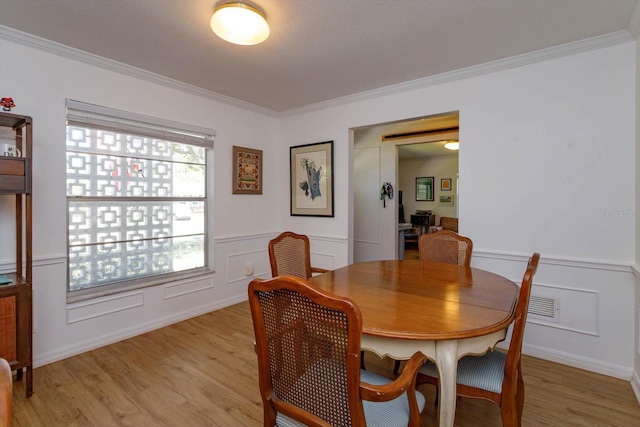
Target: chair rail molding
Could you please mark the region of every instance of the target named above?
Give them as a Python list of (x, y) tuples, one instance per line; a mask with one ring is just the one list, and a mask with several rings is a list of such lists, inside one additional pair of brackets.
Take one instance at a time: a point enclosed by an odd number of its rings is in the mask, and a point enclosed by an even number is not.
[[(634, 264), (609, 261), (604, 261), (566, 257), (549, 257), (542, 255), (539, 264), (551, 265), (567, 267), (593, 269), (632, 273), (633, 272), (636, 276), (640, 277), (640, 271), (638, 266)], [(523, 254), (493, 251), (477, 250), (474, 246), (473, 258), (481, 258), (505, 261), (514, 261), (526, 263), (530, 254)]]

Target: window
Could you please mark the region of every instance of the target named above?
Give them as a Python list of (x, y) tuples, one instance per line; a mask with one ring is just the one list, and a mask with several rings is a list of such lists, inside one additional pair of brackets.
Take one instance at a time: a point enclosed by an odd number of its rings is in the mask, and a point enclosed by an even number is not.
[(207, 173), (208, 169), (207, 152), (213, 149), (213, 131), (74, 101), (67, 99), (67, 139), (66, 144), (68, 227), (68, 302), (160, 283), (176, 278), (208, 271)]

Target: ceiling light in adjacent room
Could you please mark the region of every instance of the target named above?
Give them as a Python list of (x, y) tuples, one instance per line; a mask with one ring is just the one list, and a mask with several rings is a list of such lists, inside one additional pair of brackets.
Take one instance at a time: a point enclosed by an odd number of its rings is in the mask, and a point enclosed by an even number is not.
[(445, 142), (444, 146), (446, 149), (453, 150), (459, 150), (459, 142), (457, 141), (450, 141), (446, 143)]
[(270, 30), (264, 13), (252, 6), (241, 2), (231, 2), (216, 7), (210, 22), (211, 27), (215, 34), (227, 41), (235, 44), (244, 45), (253, 45), (258, 44), (266, 40), (270, 34)]

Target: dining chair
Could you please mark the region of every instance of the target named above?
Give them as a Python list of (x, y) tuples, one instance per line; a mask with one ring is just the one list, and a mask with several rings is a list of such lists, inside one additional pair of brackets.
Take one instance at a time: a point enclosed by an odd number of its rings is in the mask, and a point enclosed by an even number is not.
[(473, 246), (472, 240), (449, 230), (443, 230), (434, 233), (421, 235), (418, 242), (420, 260), (440, 262), (459, 265), (469, 267), (470, 265)]
[(288, 231), (282, 233), (273, 239), (269, 241), (268, 247), (272, 276), (273, 277), (280, 275), (292, 275), (304, 279), (309, 279), (313, 273), (323, 273), (328, 271), (328, 270), (311, 266), (310, 255), (310, 242), (307, 236)]
[(12, 372), (9, 364), (6, 359), (0, 358), (0, 427), (9, 427), (11, 418), (12, 398), (13, 389), (12, 382)]
[[(524, 385), (521, 367), (521, 352), (533, 278), (537, 270), (540, 257), (540, 253), (534, 253), (529, 260), (520, 289), (515, 313), (510, 344), (507, 352), (493, 350), (479, 356), (471, 355), (465, 356), (458, 361), (456, 392), (458, 396), (487, 399), (500, 406), (503, 427), (513, 427), (521, 425), (524, 400)], [(438, 386), (438, 376), (436, 366), (430, 361), (420, 368), (417, 384), (427, 383)]]
[(405, 248), (411, 246), (415, 248), (416, 244), (417, 245), (420, 234), (419, 233), (419, 228), (421, 227), (412, 227), (411, 229), (405, 230), (404, 235)]
[[(433, 233), (420, 235), (418, 242), (419, 260), (439, 262), (460, 265), (470, 267), (471, 258), (473, 246), (472, 240), (449, 230), (443, 230)], [(396, 360), (394, 364), (393, 373), (397, 374), (400, 368), (401, 360)]]
[(258, 358), (258, 378), (264, 413), (264, 426), (297, 427), (306, 425), (319, 426), (389, 427), (394, 426), (421, 426), (420, 413), (424, 407), (424, 396), (415, 389), (417, 370), (427, 359), (420, 351), (414, 354), (399, 377), (393, 380), (359, 369), (362, 327), (361, 311), (351, 300), (317, 290), (304, 280), (291, 276), (279, 276), (268, 280), (256, 279), (249, 284), (248, 292), (255, 337), (255, 348)]

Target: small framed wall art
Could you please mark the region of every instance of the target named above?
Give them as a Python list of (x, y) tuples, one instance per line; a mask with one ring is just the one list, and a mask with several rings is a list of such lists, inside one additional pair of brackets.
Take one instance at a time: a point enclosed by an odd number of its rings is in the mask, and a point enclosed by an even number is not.
[(232, 194), (262, 194), (262, 166), (263, 154), (262, 150), (233, 146), (233, 159), (234, 163), (233, 170), (233, 183)]
[(442, 179), (441, 180), (441, 191), (451, 191), (452, 187), (452, 179), (450, 178), (444, 178)]
[(334, 209), (333, 194), (334, 190), (333, 179), (333, 141), (324, 142), (290, 147), (290, 187), (291, 197), (290, 207), (292, 216), (307, 216), (334, 217)]
[(453, 207), (454, 205), (454, 197), (451, 195), (443, 195), (439, 196), (439, 206), (446, 207)]

